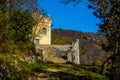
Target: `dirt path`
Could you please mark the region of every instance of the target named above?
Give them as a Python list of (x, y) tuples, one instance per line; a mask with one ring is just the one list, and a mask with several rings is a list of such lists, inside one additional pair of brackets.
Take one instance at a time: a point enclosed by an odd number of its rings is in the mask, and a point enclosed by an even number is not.
[(44, 71), (38, 74), (35, 75), (37, 75), (37, 79), (35, 80), (60, 80), (59, 77), (59, 76), (63, 74), (61, 73), (66, 70), (67, 70), (72, 67), (72, 65), (66, 64), (60, 64), (61, 67), (57, 68), (48, 68), (44, 69)]
[[(37, 78), (33, 79), (34, 78), (28, 80), (92, 80), (94, 77), (94, 80), (98, 80), (97, 79), (100, 78), (99, 80), (103, 80), (105, 78), (103, 77), (97, 73), (96, 75), (95, 73), (90, 71), (86, 72), (86, 70), (76, 65), (64, 64), (59, 64), (56, 68), (53, 64), (53, 66), (48, 68), (48, 67), (43, 70), (42, 72), (38, 73), (36, 73), (35, 77)], [(92, 76), (95, 75), (95, 77)], [(94, 75), (91, 75), (92, 74)]]

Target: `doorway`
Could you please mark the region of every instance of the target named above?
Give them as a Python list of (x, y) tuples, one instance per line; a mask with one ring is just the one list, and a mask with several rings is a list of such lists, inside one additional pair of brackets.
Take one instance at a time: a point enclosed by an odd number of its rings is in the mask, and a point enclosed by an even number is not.
[(39, 44), (39, 39), (36, 39), (36, 44)]

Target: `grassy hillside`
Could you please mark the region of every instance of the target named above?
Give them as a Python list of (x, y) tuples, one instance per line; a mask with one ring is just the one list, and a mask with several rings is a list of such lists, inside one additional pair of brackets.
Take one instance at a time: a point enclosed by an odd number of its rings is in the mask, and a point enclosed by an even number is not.
[(30, 70), (33, 69), (29, 67), (32, 65), (28, 63), (30, 63), (30, 59), (29, 57), (33, 56), (31, 55), (36, 55), (35, 51), (35, 47), (34, 47), (33, 43), (30, 42), (26, 43), (15, 43), (12, 41), (9, 41), (1, 43), (0, 48), (0, 80), (9, 80), (8, 78), (10, 78), (10, 80), (19, 80), (27, 79), (27, 77), (31, 75), (32, 71)]
[[(100, 69), (101, 64), (98, 63), (91, 66), (82, 65), (68, 64), (62, 64), (48, 63), (44, 63), (37, 59), (38, 56), (40, 56), (36, 53), (34, 53), (34, 47), (31, 46), (34, 44), (30, 43), (26, 43), (22, 44), (23, 43), (17, 43), (17, 44), (10, 42), (12, 43), (2, 43), (0, 55), (0, 80), (107, 80), (109, 79), (105, 76), (100, 75), (100, 73), (101, 67)], [(35, 57), (31, 57), (34, 55), (35, 55)], [(4, 47), (4, 51), (3, 49)]]
[(44, 63), (36, 63), (38, 64), (34, 64), (34, 70), (33, 70), (36, 74), (35, 73), (34, 78), (32, 76), (32, 80), (35, 79), (33, 80), (107, 80), (109, 79), (105, 76), (103, 76), (99, 74), (100, 70), (100, 66), (96, 65), (92, 66), (81, 65), (69, 64), (61, 64), (47, 63), (48, 64)]
[(80, 55), (81, 59), (81, 64), (92, 64), (94, 61), (99, 60), (103, 62), (106, 58), (107, 57), (109, 56), (108, 53), (107, 53), (102, 49), (101, 45), (106, 42), (106, 38), (105, 36), (93, 33), (89, 33), (76, 31), (72, 30), (57, 29), (53, 29), (55, 30), (52, 30), (52, 44), (59, 44), (63, 45), (70, 44), (76, 40), (77, 39), (79, 39), (80, 43), (80, 49), (81, 57)]

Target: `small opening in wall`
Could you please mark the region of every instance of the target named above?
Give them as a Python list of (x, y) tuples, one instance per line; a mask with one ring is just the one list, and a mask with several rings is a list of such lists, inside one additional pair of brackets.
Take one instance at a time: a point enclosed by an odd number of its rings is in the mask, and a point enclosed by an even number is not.
[(45, 28), (42, 29), (42, 34), (47, 34), (47, 29)]
[(36, 39), (36, 44), (39, 44), (39, 39)]

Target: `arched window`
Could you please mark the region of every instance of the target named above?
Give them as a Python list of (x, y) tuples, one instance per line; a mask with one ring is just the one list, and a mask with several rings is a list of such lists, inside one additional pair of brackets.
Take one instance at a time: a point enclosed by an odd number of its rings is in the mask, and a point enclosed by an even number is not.
[(42, 29), (42, 34), (47, 34), (47, 29), (45, 28)]

